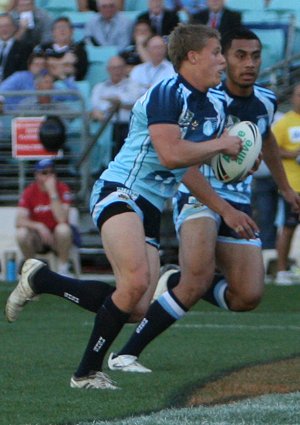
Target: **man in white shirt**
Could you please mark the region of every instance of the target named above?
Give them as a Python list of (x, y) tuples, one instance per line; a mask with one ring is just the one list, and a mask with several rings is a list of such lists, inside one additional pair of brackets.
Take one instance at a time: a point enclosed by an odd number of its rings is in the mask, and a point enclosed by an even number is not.
[(167, 47), (164, 40), (161, 36), (154, 36), (148, 40), (147, 45), (147, 49), (149, 56), (150, 60), (134, 67), (130, 74), (131, 81), (132, 80), (143, 86), (145, 92), (149, 87), (155, 84), (166, 78), (169, 78), (176, 74), (172, 64), (167, 60)]
[(87, 42), (97, 46), (103, 46), (112, 45), (117, 46), (120, 51), (125, 48), (130, 44), (131, 40), (133, 23), (130, 19), (118, 11), (116, 0), (97, 0), (97, 6), (99, 13), (88, 22), (87, 23), (85, 29), (85, 38)]
[(132, 108), (135, 102), (144, 92), (143, 88), (137, 83), (133, 81), (126, 76), (126, 62), (121, 56), (114, 56), (109, 60), (107, 68), (109, 74), (109, 78), (103, 82), (95, 85), (92, 91), (91, 101), (92, 107), (92, 118), (101, 122), (105, 120), (114, 107), (120, 107), (113, 117), (114, 127), (114, 133), (113, 137), (114, 141), (113, 156), (118, 152), (121, 147), (128, 132), (129, 122)]

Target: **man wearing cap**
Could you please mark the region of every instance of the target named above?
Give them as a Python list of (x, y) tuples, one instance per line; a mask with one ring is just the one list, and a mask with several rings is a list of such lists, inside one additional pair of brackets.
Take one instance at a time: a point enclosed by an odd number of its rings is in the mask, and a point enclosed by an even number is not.
[(55, 171), (54, 162), (50, 159), (43, 159), (35, 164), (35, 181), (26, 187), (19, 200), (17, 213), (16, 224), (17, 230), (16, 235), (17, 241), (24, 257), (26, 259), (38, 256), (38, 253), (44, 253), (50, 250), (54, 250), (58, 257), (58, 272), (65, 275), (69, 275), (68, 260), (73, 238), (72, 229), (68, 222), (69, 212), (71, 201), (71, 195), (70, 188), (65, 183), (58, 181)]

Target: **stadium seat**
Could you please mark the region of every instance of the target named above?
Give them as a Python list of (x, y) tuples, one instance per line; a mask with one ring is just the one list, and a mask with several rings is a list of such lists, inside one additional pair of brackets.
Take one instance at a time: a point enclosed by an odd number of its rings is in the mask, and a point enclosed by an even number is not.
[(148, 0), (125, 0), (124, 10), (127, 11), (138, 11), (142, 12), (148, 9)]
[(278, 62), (284, 59), (285, 53), (285, 32), (281, 29), (259, 29), (253, 28), (253, 30), (261, 40), (263, 46), (262, 55), (262, 70), (266, 68), (274, 65)]
[(267, 25), (271, 23), (275, 24), (275, 23), (288, 25), (291, 18), (291, 14), (286, 12), (282, 13), (277, 13), (277, 11), (271, 10), (262, 10), (258, 11), (250, 10), (243, 10), (242, 15), (243, 23), (248, 26), (252, 23), (258, 23)]
[(137, 10), (123, 10), (125, 11), (121, 11), (120, 13), (125, 16), (133, 22), (137, 19), (138, 15), (140, 15), (141, 11)]
[(78, 11), (78, 7), (77, 0), (70, 0), (66, 1), (56, 0), (48, 0), (45, 9), (55, 17), (55, 18), (65, 14), (68, 11)]
[(89, 66), (87, 74), (85, 79), (89, 81), (92, 88), (96, 83), (104, 81), (108, 77), (106, 66), (107, 68), (107, 63), (110, 58), (118, 54), (118, 50), (116, 46), (97, 46), (87, 45), (86, 48), (89, 62)]
[(81, 12), (77, 11), (66, 11), (63, 15), (69, 18), (72, 24), (73, 30), (73, 37), (74, 41), (78, 42), (84, 39), (85, 35), (85, 27), (86, 23), (90, 21), (96, 14), (96, 12), (92, 11)]
[(226, 7), (230, 8), (230, 9), (239, 11), (248, 10), (253, 10), (257, 11), (265, 9), (264, 8), (264, 4), (263, 0), (250, 0), (246, 1), (236, 0), (227, 0), (226, 5)]
[(300, 3), (299, 1), (291, 0), (271, 0), (271, 1), (268, 7), (269, 10), (282, 11), (290, 11), (292, 12), (296, 10), (300, 11)]

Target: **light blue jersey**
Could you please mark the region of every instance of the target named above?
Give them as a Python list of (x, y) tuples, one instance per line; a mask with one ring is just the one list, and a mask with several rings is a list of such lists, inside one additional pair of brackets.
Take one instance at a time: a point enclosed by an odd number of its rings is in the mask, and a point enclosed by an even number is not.
[[(226, 99), (228, 116), (226, 120), (226, 126), (230, 126), (241, 121), (251, 121), (257, 125), (261, 133), (263, 141), (269, 131), (277, 108), (277, 100), (275, 94), (270, 90), (262, 87), (256, 84), (254, 86), (253, 93), (248, 97), (240, 97), (231, 95), (223, 82), (217, 89), (225, 93)], [(213, 170), (209, 165), (204, 165), (200, 169), (216, 192), (223, 198), (233, 202), (245, 204), (250, 204), (252, 175), (248, 177), (244, 180), (236, 183), (223, 183), (215, 177)], [(188, 189), (181, 183), (178, 190), (184, 193), (189, 193)]]
[(151, 141), (148, 126), (154, 124), (174, 124), (179, 125), (182, 138), (194, 142), (200, 142), (209, 140), (221, 135), (225, 124), (226, 115), (225, 111), (226, 105), (224, 91), (217, 89), (210, 89), (206, 94), (198, 91), (179, 75), (170, 79), (164, 80), (149, 90), (136, 103), (133, 108), (128, 137), (119, 153), (100, 177), (100, 181), (107, 181), (120, 183), (130, 190), (141, 195), (161, 211), (163, 210), (166, 199), (174, 195), (187, 168), (182, 168), (170, 170), (161, 164)]

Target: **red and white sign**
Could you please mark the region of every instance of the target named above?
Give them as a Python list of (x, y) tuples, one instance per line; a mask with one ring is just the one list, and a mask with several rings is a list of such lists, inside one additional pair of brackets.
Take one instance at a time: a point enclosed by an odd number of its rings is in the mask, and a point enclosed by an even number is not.
[(58, 157), (62, 156), (61, 150), (56, 153), (51, 152), (45, 149), (41, 143), (39, 137), (39, 129), (41, 124), (45, 119), (45, 117), (17, 117), (12, 120), (12, 155), (14, 158), (25, 159), (37, 159), (47, 157)]

